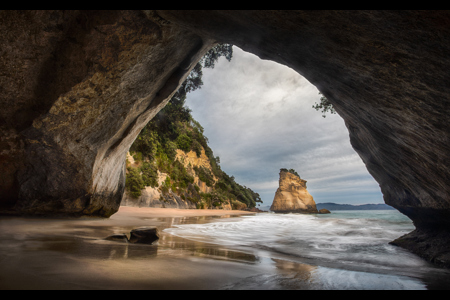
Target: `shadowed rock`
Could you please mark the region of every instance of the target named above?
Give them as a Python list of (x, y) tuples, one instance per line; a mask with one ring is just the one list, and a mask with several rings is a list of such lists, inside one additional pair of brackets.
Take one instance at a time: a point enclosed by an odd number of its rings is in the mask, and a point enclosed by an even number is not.
[(124, 242), (140, 244), (151, 244), (156, 241), (160, 238), (159, 230), (155, 227), (147, 227), (134, 229), (130, 232), (130, 237), (129, 240), (126, 234), (117, 234), (106, 237), (105, 240)]
[(148, 227), (146, 228), (141, 228), (135, 229), (130, 232), (130, 236), (129, 241), (130, 243), (151, 244), (155, 241), (159, 239), (159, 232), (157, 228), (155, 227)]

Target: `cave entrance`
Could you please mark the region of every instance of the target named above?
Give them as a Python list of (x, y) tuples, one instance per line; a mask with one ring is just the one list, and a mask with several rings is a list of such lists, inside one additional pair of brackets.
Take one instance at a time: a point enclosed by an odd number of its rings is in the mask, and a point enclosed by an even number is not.
[(219, 60), (214, 68), (203, 68), (203, 87), (187, 94), (186, 105), (192, 110), (191, 114), (203, 127), (210, 146), (216, 156), (220, 157), (221, 167), (227, 174), (235, 176), (237, 182), (249, 187), (260, 194), (263, 201), (262, 207), (268, 210), (273, 200), (273, 196), (278, 186), (278, 174), (280, 168), (295, 168), (308, 183), (308, 189), (317, 203), (329, 202), (351, 204), (384, 203), (378, 184), (368, 172), (363, 162), (350, 145), (348, 131), (342, 118), (336, 114), (327, 114), (325, 118), (312, 107), (321, 97), (316, 87), (295, 71), (285, 66), (269, 60), (264, 60), (233, 45), (233, 57), (229, 63), (223, 56)]

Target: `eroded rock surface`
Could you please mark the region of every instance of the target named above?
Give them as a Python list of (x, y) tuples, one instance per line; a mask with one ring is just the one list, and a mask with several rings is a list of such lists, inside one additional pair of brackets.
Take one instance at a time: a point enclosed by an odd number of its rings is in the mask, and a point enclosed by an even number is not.
[(125, 165), (126, 152), (142, 128), (166, 103), (199, 59), (211, 46), (212, 42), (187, 31), (169, 26), (152, 12), (127, 11), (1, 11), (0, 16), (2, 63), (0, 80), (2, 109), (0, 113), (0, 125), (2, 134), (0, 142), (0, 165), (2, 176), (0, 183), (0, 203), (4, 212), (26, 214), (61, 215), (90, 215), (109, 216), (117, 211), (124, 191)]
[(313, 197), (309, 193), (306, 188), (306, 180), (301, 179), (300, 177), (287, 171), (281, 170), (279, 176), (279, 187), (276, 192), (270, 210), (279, 213), (318, 213)]

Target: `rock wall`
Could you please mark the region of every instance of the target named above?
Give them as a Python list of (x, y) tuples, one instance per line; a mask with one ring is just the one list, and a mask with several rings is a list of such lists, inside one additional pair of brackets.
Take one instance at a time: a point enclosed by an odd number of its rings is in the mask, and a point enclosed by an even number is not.
[(172, 26), (165, 26), (166, 22), (152, 12), (126, 11), (1, 11), (0, 18), (1, 75), (0, 80), (2, 109), (0, 113), (0, 167), (2, 174), (0, 185), (0, 204), (3, 213), (37, 214), (90, 215), (109, 216), (117, 211), (124, 191), (125, 165), (126, 152), (142, 128), (166, 103), (196, 63), (213, 44), (210, 40), (201, 38), (195, 34)]
[(278, 213), (318, 213), (313, 197), (309, 193), (306, 188), (306, 181), (295, 175), (289, 172), (281, 170), (279, 176), (279, 186), (275, 194), (273, 202), (270, 208), (271, 211)]

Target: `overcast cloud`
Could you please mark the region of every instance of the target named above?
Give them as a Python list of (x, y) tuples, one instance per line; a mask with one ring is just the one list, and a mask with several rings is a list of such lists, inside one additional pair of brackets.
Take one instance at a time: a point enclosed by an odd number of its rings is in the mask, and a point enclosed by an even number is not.
[(273, 62), (261, 59), (234, 46), (231, 63), (222, 57), (213, 69), (203, 69), (203, 87), (189, 94), (185, 103), (192, 109), (192, 115), (205, 129), (204, 135), (209, 138), (209, 144), (215, 155), (220, 157), (221, 167), (227, 174), (235, 176), (237, 182), (252, 189), (260, 194), (265, 206), (271, 204), (278, 185), (279, 173), (280, 168), (294, 168), (307, 183), (307, 188), (316, 203), (329, 202), (355, 204), (384, 203), (378, 183), (371, 177), (361, 159), (351, 147), (347, 130), (341, 117), (335, 114), (323, 118), (321, 113), (311, 107), (321, 99), (318, 90), (304, 78), (291, 69)]

